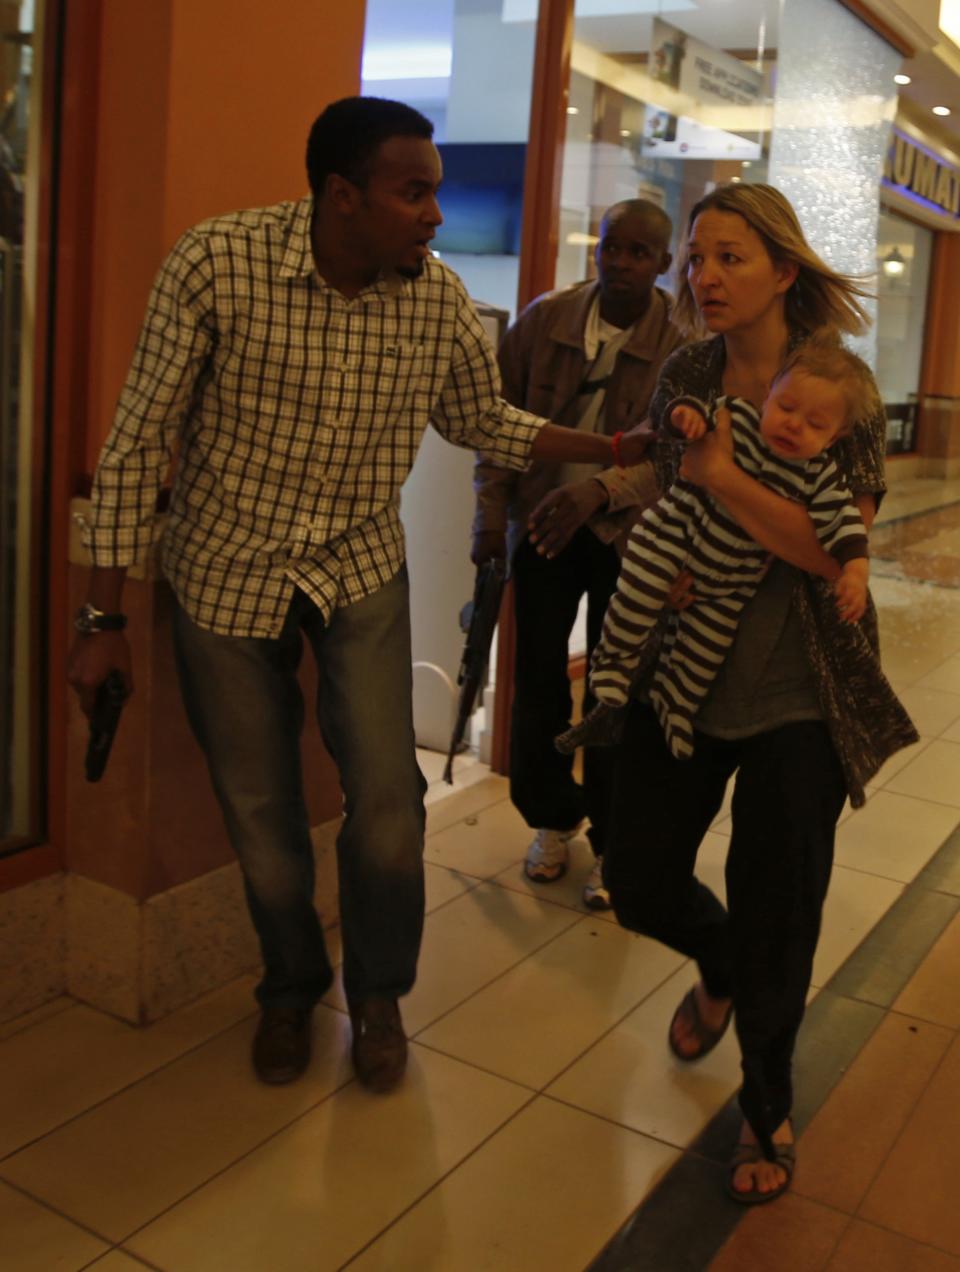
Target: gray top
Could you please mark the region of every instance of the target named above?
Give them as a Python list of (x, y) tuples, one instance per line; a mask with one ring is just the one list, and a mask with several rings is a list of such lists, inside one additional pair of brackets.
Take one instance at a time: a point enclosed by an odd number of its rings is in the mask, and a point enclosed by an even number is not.
[[(743, 612), (734, 643), (697, 718), (697, 729), (724, 738), (747, 737), (797, 720), (824, 719), (844, 768), (853, 806), (863, 803), (863, 785), (890, 754), (916, 740), (917, 734), (880, 669), (876, 613), (871, 602), (860, 624), (846, 624), (839, 618), (831, 585), (777, 560)], [(650, 407), (651, 422), (660, 431), (666, 406), (677, 396), (693, 394), (711, 406), (723, 394), (724, 344), (720, 336), (680, 348), (663, 366)], [(830, 452), (854, 496), (870, 493), (878, 504), (886, 487), (884, 472), (886, 422), (882, 410), (835, 443)], [(676, 477), (681, 453), (674, 444), (657, 445), (654, 460), (661, 489), (667, 489)], [(791, 349), (803, 340), (803, 333), (794, 333)]]

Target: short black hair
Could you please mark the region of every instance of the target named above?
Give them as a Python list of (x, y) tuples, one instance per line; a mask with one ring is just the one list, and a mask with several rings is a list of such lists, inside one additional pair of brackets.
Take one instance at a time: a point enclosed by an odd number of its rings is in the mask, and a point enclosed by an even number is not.
[(636, 215), (644, 217), (652, 229), (659, 233), (662, 238), (664, 250), (669, 248), (673, 232), (673, 225), (671, 219), (661, 206), (649, 199), (635, 198), (621, 201), (609, 207), (604, 214), (601, 220), (602, 225), (622, 215)]
[(434, 128), (432, 122), (415, 109), (403, 103), (375, 97), (357, 96), (342, 99), (329, 105), (313, 123), (307, 142), (306, 165), (310, 187), (315, 199), (323, 195), (328, 175), (336, 173), (362, 188), (368, 179), (370, 161), (380, 146), (393, 136), (407, 136), (432, 139)]

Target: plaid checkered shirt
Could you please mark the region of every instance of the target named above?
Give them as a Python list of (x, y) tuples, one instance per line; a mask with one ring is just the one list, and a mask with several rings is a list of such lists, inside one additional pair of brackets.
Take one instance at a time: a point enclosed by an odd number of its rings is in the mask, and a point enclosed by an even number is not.
[(524, 469), (542, 420), (502, 401), (494, 355), (460, 279), (430, 256), (418, 280), (384, 275), (350, 301), (318, 277), (310, 244), (312, 198), (212, 218), (184, 234), (160, 269), (110, 434), (99, 459), (86, 542), (96, 567), (128, 566), (144, 556), (153, 538), (157, 493), (176, 450), (176, 474), (162, 546), (162, 566), (183, 607), (199, 626), (224, 635), (277, 636), (297, 586), (307, 593), (328, 619), (335, 608), (368, 596), (395, 576), (405, 560), (399, 494), (429, 422), (451, 443), (481, 452), (505, 467)]

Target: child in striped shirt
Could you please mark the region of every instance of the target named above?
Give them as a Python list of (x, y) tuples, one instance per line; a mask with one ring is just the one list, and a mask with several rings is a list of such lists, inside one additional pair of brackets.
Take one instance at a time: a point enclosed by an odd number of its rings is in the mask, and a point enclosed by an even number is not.
[[(739, 616), (766, 571), (769, 555), (708, 493), (681, 479), (635, 524), (627, 545), (616, 590), (608, 606), (601, 639), (591, 660), (590, 687), (600, 703), (581, 723), (557, 738), (557, 748), (568, 753), (580, 745), (613, 741), (619, 731), (619, 709), (625, 705), (647, 642), (661, 615), (673, 582), (683, 569), (692, 574), (694, 602), (667, 623), (649, 693), (673, 754), (680, 759), (692, 755), (695, 717), (733, 641)], [(858, 622), (867, 605), (868, 559), (866, 531), (858, 511), (827, 449), (873, 407), (875, 396), (872, 377), (864, 362), (835, 341), (809, 340), (790, 355), (774, 381), (760, 413), (744, 398), (718, 398), (711, 418), (705, 406), (693, 398), (678, 397), (666, 410), (672, 432), (688, 442), (701, 438), (722, 410), (729, 412), (735, 460), (743, 470), (783, 496), (805, 504), (822, 545), (842, 567), (834, 589), (843, 619)]]

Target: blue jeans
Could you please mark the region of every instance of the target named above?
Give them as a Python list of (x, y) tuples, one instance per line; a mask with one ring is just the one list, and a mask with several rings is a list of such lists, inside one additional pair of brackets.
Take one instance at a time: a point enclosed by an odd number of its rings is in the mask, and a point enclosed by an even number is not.
[(338, 766), (346, 815), (337, 842), (345, 992), (353, 1002), (370, 993), (400, 996), (414, 985), (424, 914), (423, 847), (425, 782), (416, 761), (412, 713), (412, 684), (408, 583), (405, 569), (375, 594), (335, 611), (328, 625), (306, 594), (297, 591), (278, 639), (220, 636), (195, 625), (178, 605), (173, 616), (174, 643), (184, 703), (191, 727), (206, 756), (211, 778), (243, 875), (249, 908), (261, 945), (265, 973), (256, 991), (261, 1005), (306, 1007), (315, 1003), (331, 984), (332, 972), (313, 898), (314, 864), (303, 787), (299, 737), (304, 721), (304, 705), (297, 674), (305, 634), (315, 654), (319, 677), (317, 715), (326, 746)]

